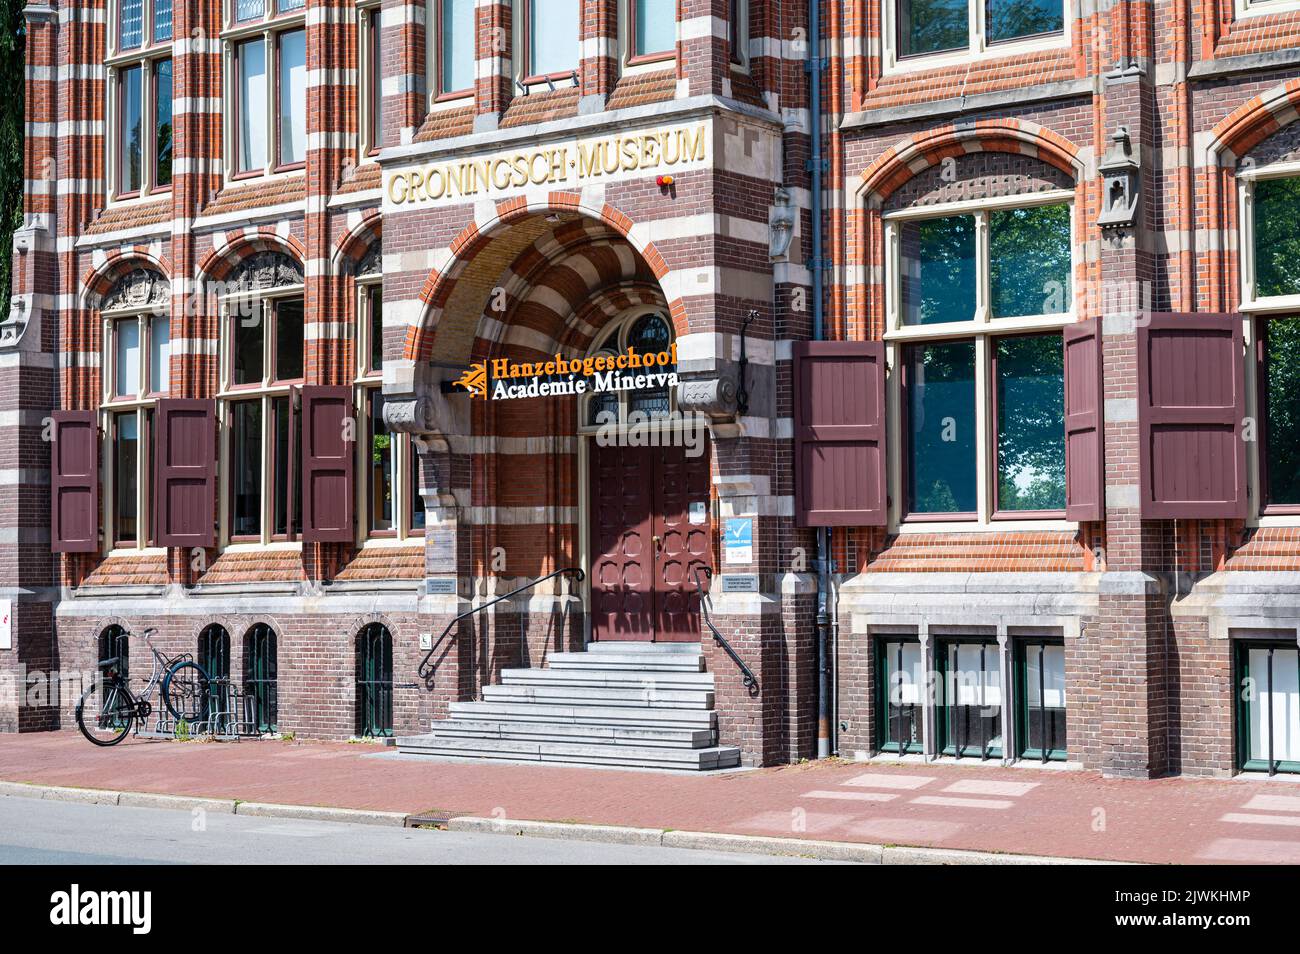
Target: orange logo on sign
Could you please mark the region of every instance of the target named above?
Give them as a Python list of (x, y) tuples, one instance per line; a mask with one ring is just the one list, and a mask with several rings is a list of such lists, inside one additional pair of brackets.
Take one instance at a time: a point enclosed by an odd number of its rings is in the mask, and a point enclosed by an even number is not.
[(487, 373), (485, 363), (476, 363), (464, 372), (461, 377), (456, 383), (470, 392), (472, 396), (486, 398), (487, 394)]

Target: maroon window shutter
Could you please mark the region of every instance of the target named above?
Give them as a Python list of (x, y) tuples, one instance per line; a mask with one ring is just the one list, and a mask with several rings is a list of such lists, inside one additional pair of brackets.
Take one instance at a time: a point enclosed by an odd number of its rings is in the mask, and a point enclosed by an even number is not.
[(349, 423), (352, 418), (352, 393), (350, 387), (308, 386), (302, 389), (303, 456), (302, 486), (303, 518), (302, 539), (313, 542), (353, 542), (354, 476), (354, 440), (355, 422)]
[(799, 526), (882, 526), (888, 521), (885, 443), (885, 351), (883, 342), (819, 341), (794, 343), (793, 398), (796, 468), (796, 515)]
[(1140, 437), (1141, 515), (1149, 519), (1244, 518), (1246, 511), (1246, 448), (1239, 432), (1245, 414), (1242, 317), (1236, 314), (1185, 314), (1154, 314), (1138, 327), (1138, 412)]
[(215, 547), (216, 453), (215, 403), (211, 400), (187, 399), (159, 399), (155, 415), (155, 442), (156, 545), (168, 547)]
[(1066, 475), (1066, 518), (1075, 521), (1094, 521), (1102, 519), (1104, 510), (1102, 394), (1100, 323), (1096, 318), (1066, 326), (1064, 331), (1065, 447)]
[(55, 411), (52, 416), (53, 428), (51, 450), (51, 552), (88, 553), (98, 551), (99, 505), (99, 435), (96, 411)]

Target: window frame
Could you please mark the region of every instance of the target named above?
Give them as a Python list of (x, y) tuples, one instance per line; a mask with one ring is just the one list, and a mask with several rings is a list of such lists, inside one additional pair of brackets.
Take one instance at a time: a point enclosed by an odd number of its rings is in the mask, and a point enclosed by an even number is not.
[[(1068, 670), (1068, 646), (1063, 636), (1057, 637), (1029, 635), (1014, 638), (1012, 660), (1014, 693), (1012, 700), (1014, 704), (1016, 760), (1047, 762), (1052, 761), (1065, 762), (1069, 760), (1069, 720), (1070, 716)], [(1046, 753), (1029, 745), (1029, 699), (1027, 677), (1029, 648), (1040, 647), (1061, 647), (1066, 681), (1064, 691), (1065, 697), (1066, 749), (1048, 749)]]
[[(898, 491), (890, 494), (889, 528), (898, 533), (1008, 529), (1077, 529), (1077, 523), (1066, 520), (1064, 511), (997, 511), (997, 445), (995, 354), (997, 340), (1004, 337), (1026, 337), (1038, 334), (1060, 334), (1076, 320), (1078, 250), (1075, 193), (1067, 188), (1037, 193), (951, 202), (882, 213), (885, 255), (886, 344), (889, 367), (895, 370), (887, 377), (887, 410), (890, 433), (907, 436), (905, 440), (889, 442), (889, 481)], [(907, 490), (910, 431), (908, 424), (908, 390), (903, 380), (908, 346), (937, 344), (965, 340), (975, 341), (975, 408), (977, 505), (974, 513), (947, 514), (911, 513)], [(992, 212), (1066, 204), (1070, 219), (1070, 291), (1061, 313), (999, 318), (991, 316), (991, 283), (988, 216)], [(903, 325), (901, 227), (904, 223), (969, 214), (975, 218), (975, 312), (970, 320)]]
[(732, 70), (748, 71), (750, 67), (750, 59), (749, 45), (751, 37), (750, 22), (750, 7), (749, 0), (729, 0), (728, 15), (728, 33), (729, 63)]
[[(300, 490), (301, 442), (290, 440), (291, 453), (288, 468), (286, 506), (290, 511), (285, 534), (274, 532), (276, 497), (274, 491), (274, 477), (277, 461), (275, 454), (276, 400), (287, 399), (290, 403), (290, 422), (291, 436), (296, 422), (300, 428), (300, 398), (304, 377), (282, 379), (275, 376), (278, 304), (285, 301), (305, 301), (305, 285), (297, 284), (234, 294), (222, 299), (220, 305), (220, 348), (219, 387), (216, 395), (220, 436), (220, 535), (223, 546), (251, 544), (255, 546), (281, 545), (293, 548), (301, 547), (301, 526), (296, 526), (295, 490)], [(254, 535), (233, 533), (233, 505), (236, 464), (234, 460), (234, 406), (240, 402), (260, 401), (259, 437), (260, 441), (259, 532)], [(258, 383), (234, 384), (234, 323), (242, 317), (233, 308), (244, 308), (250, 304), (262, 310), (262, 377)]]
[[(101, 311), (101, 392), (99, 409), (105, 444), (101, 476), (104, 487), (104, 553), (154, 549), (154, 525), (152, 501), (152, 457), (154, 412), (159, 398), (166, 397), (170, 392), (156, 390), (151, 376), (154, 323), (158, 319), (171, 320), (169, 307), (160, 304)], [(117, 425), (119, 414), (135, 413), (137, 434), (136, 494), (137, 529), (135, 541), (116, 539), (117, 517), (116, 471), (117, 453)], [(117, 394), (117, 339), (119, 324), (132, 321), (138, 325), (139, 347), (137, 390), (134, 394)], [(169, 363), (171, 337), (169, 331)]]
[(1269, 296), (1259, 296), (1257, 292), (1255, 251), (1256, 219), (1254, 188), (1257, 182), (1272, 179), (1300, 178), (1300, 159), (1258, 166), (1250, 163), (1236, 172), (1238, 212), (1239, 308), (1244, 323), (1246, 419), (1258, 422), (1259, 428), (1253, 452), (1247, 454), (1247, 484), (1248, 492), (1247, 525), (1254, 527), (1272, 526), (1289, 527), (1300, 526), (1300, 505), (1271, 505), (1267, 503), (1264, 488), (1266, 470), (1264, 433), (1266, 408), (1263, 391), (1265, 384), (1262, 324), (1273, 318), (1300, 317), (1300, 294)]
[[(239, 21), (235, 19), (236, 0), (227, 0), (224, 9), (224, 28), (222, 33), (223, 87), (226, 120), (223, 138), (225, 146), (223, 162), (225, 181), (229, 183), (296, 174), (306, 169), (306, 152), (302, 161), (287, 163), (280, 162), (282, 135), (280, 110), (281, 36), (302, 30), (308, 63), (311, 49), (307, 44), (306, 8), (279, 13), (273, 0), (266, 0), (262, 18)], [(239, 80), (239, 48), (245, 43), (259, 40), (263, 45), (266, 82), (266, 100), (263, 120), (266, 149), (265, 161), (260, 168), (240, 169), (241, 144), (242, 93)], [(310, 112), (304, 103), (304, 124)]]
[(637, 67), (657, 66), (664, 63), (675, 61), (677, 57), (677, 41), (676, 37), (678, 22), (674, 11), (674, 41), (671, 48), (665, 50), (642, 53), (637, 52), (637, 31), (636, 27), (638, 7), (645, 0), (623, 0), (620, 11), (620, 32), (623, 47), (622, 64), (625, 71), (630, 70), (635, 73)]
[[(1007, 733), (1006, 718), (1006, 703), (1008, 695), (1003, 684), (1002, 647), (996, 635), (965, 634), (961, 635), (937, 635), (933, 637), (935, 646), (935, 668), (938, 690), (934, 700), (935, 753), (937, 757), (949, 757), (959, 761), (966, 758), (978, 757), (982, 761), (1003, 760), (1006, 750)], [(950, 711), (955, 707), (949, 698), (950, 680), (948, 649), (953, 645), (991, 647), (1001, 700), (998, 704), (998, 723), (1002, 744), (995, 747), (986, 745), (982, 751), (973, 755), (968, 752), (957, 751), (956, 734), (948, 724), (951, 718)], [(965, 748), (970, 749), (969, 736)]]
[(359, 0), (356, 9), (357, 22), (358, 76), (357, 88), (358, 102), (358, 158), (364, 161), (377, 155), (382, 145), (382, 64), (378, 54), (382, 36), (382, 17), (381, 0)]
[(1240, 19), (1288, 13), (1300, 10), (1300, 0), (1234, 0), (1233, 11), (1235, 19)]
[[(571, 70), (542, 74), (533, 72), (530, 53), (530, 40), (532, 35), (531, 12), (532, 0), (515, 0), (512, 10), (514, 14), (513, 44), (514, 52), (514, 72), (517, 83), (528, 88), (535, 86), (552, 86), (557, 83), (568, 81), (578, 85), (582, 67), (584, 35), (580, 35), (576, 47), (576, 57)], [(583, 23), (583, 0), (571, 0), (578, 4), (578, 19), (580, 31)]]
[(1300, 647), (1294, 639), (1289, 640), (1274, 638), (1249, 637), (1233, 639), (1233, 673), (1232, 690), (1234, 698), (1233, 714), (1234, 750), (1234, 767), (1239, 772), (1265, 772), (1270, 775), (1281, 774), (1300, 774), (1300, 761), (1272, 760), (1272, 764), (1266, 764), (1250, 757), (1250, 733), (1249, 701), (1242, 690), (1243, 680), (1249, 676), (1249, 653), (1251, 649), (1283, 650), (1300, 653)]
[[(666, 308), (649, 305), (638, 305), (630, 308), (609, 322), (596, 334), (584, 357), (593, 357), (605, 353), (620, 354), (626, 352), (631, 331), (642, 318), (651, 314), (658, 316), (668, 327), (670, 345), (676, 341), (676, 333)], [(590, 405), (597, 396), (589, 392), (578, 397), (578, 435), (594, 435), (609, 424), (590, 423)], [(639, 392), (631, 391), (618, 391), (617, 395), (619, 410), (618, 419), (615, 425), (620, 430), (628, 427), (631, 398)], [(679, 426), (679, 412), (675, 390), (671, 386), (668, 390), (669, 410), (665, 417), (649, 419), (670, 422), (672, 427)]]
[[(120, 35), (122, 0), (109, 0), (107, 40), (109, 54), (105, 60), (109, 94), (106, 98), (107, 126), (109, 133), (105, 138), (105, 165), (108, 199), (111, 204), (149, 199), (172, 191), (172, 182), (158, 184), (157, 117), (158, 113), (157, 68), (162, 61), (173, 62), (172, 38), (157, 41), (154, 37), (155, 0), (142, 0), (141, 45), (127, 48), (121, 46)], [(136, 189), (122, 189), (124, 138), (124, 73), (137, 66), (141, 72), (141, 124), (142, 140), (140, 182)], [(173, 147), (174, 151), (175, 122), (173, 114)], [(175, 77), (173, 63), (173, 102)], [(173, 4), (173, 38), (175, 33)]]
[(390, 432), (392, 461), (393, 528), (385, 530), (371, 529), (371, 470), (369, 456), (372, 448), (370, 435), (371, 403), (377, 397), (382, 399), (382, 368), (371, 367), (372, 323), (375, 291), (382, 295), (382, 276), (369, 275), (356, 279), (354, 402), (358, 431), (364, 436), (356, 442), (356, 479), (357, 546), (372, 544), (404, 544), (424, 537), (426, 528), (415, 526), (415, 502), (420, 492), (415, 471), (419, 459), (413, 435)]
[(448, 105), (461, 105), (464, 100), (472, 98), (475, 94), (477, 82), (478, 41), (477, 24), (477, 6), (475, 10), (475, 30), (472, 40), (473, 46), (474, 78), (469, 87), (455, 90), (443, 89), (443, 49), (444, 45), (443, 24), (443, 0), (426, 0), (426, 55), (425, 59), (427, 98), (430, 110)]
[(1039, 50), (1058, 48), (1069, 49), (1071, 42), (1077, 0), (1061, 0), (1063, 8), (1063, 25), (1061, 31), (1053, 31), (1000, 41), (988, 41), (987, 36), (987, 0), (967, 0), (967, 47), (950, 50), (901, 55), (901, 23), (898, 13), (898, 0), (880, 0), (882, 71), (886, 74), (939, 67)]
[(925, 682), (921, 683), (919, 690), (922, 700), (915, 704), (914, 722), (919, 719), (920, 725), (919, 741), (902, 743), (892, 739), (889, 724), (890, 691), (887, 673), (890, 663), (886, 647), (895, 643), (916, 645), (920, 654), (923, 678), (927, 663), (927, 647), (916, 634), (880, 633), (873, 636), (873, 670), (875, 690), (875, 730), (872, 746), (874, 751), (881, 754), (889, 753), (901, 758), (906, 755), (925, 755), (927, 751), (927, 740), (926, 711), (933, 701), (927, 698)]

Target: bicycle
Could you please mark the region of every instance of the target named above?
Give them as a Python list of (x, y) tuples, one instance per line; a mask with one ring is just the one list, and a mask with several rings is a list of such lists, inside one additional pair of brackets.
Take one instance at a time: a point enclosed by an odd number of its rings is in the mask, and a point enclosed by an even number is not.
[(209, 691), (209, 679), (203, 668), (187, 656), (167, 657), (152, 644), (152, 636), (157, 630), (149, 626), (141, 634), (152, 655), (152, 670), (145, 689), (139, 696), (133, 695), (121, 670), (121, 656), (99, 661), (97, 669), (104, 675), (83, 692), (75, 708), (75, 718), (80, 731), (93, 744), (106, 747), (117, 744), (130, 733), (134, 724), (144, 725), (153, 712), (151, 697), (161, 680), (160, 697), (166, 710), (177, 723), (190, 725), (202, 719)]

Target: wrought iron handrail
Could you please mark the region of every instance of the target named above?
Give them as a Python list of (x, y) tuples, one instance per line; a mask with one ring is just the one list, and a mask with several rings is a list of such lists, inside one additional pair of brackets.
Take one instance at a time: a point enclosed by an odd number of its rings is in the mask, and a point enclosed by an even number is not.
[(700, 604), (704, 622), (711, 632), (715, 641), (727, 654), (741, 671), (742, 683), (751, 697), (757, 696), (761, 691), (757, 678), (751, 670), (712, 622), (708, 608), (709, 597), (703, 589), (700, 577), (700, 570), (704, 571), (711, 581), (713, 577), (713, 570), (706, 566), (697, 566), (694, 570), (695, 581), (700, 598)]
[(575, 582), (581, 583), (585, 578), (585, 572), (579, 567), (566, 567), (531, 581), (505, 594), (498, 596), (455, 617), (450, 621), (440, 636), (432, 644), (430, 649), (417, 668), (417, 676), (426, 681), (432, 678), (436, 667), (428, 668), (429, 662), (448, 635), (459, 622), (533, 587), (556, 577), (564, 575), (572, 575)]

